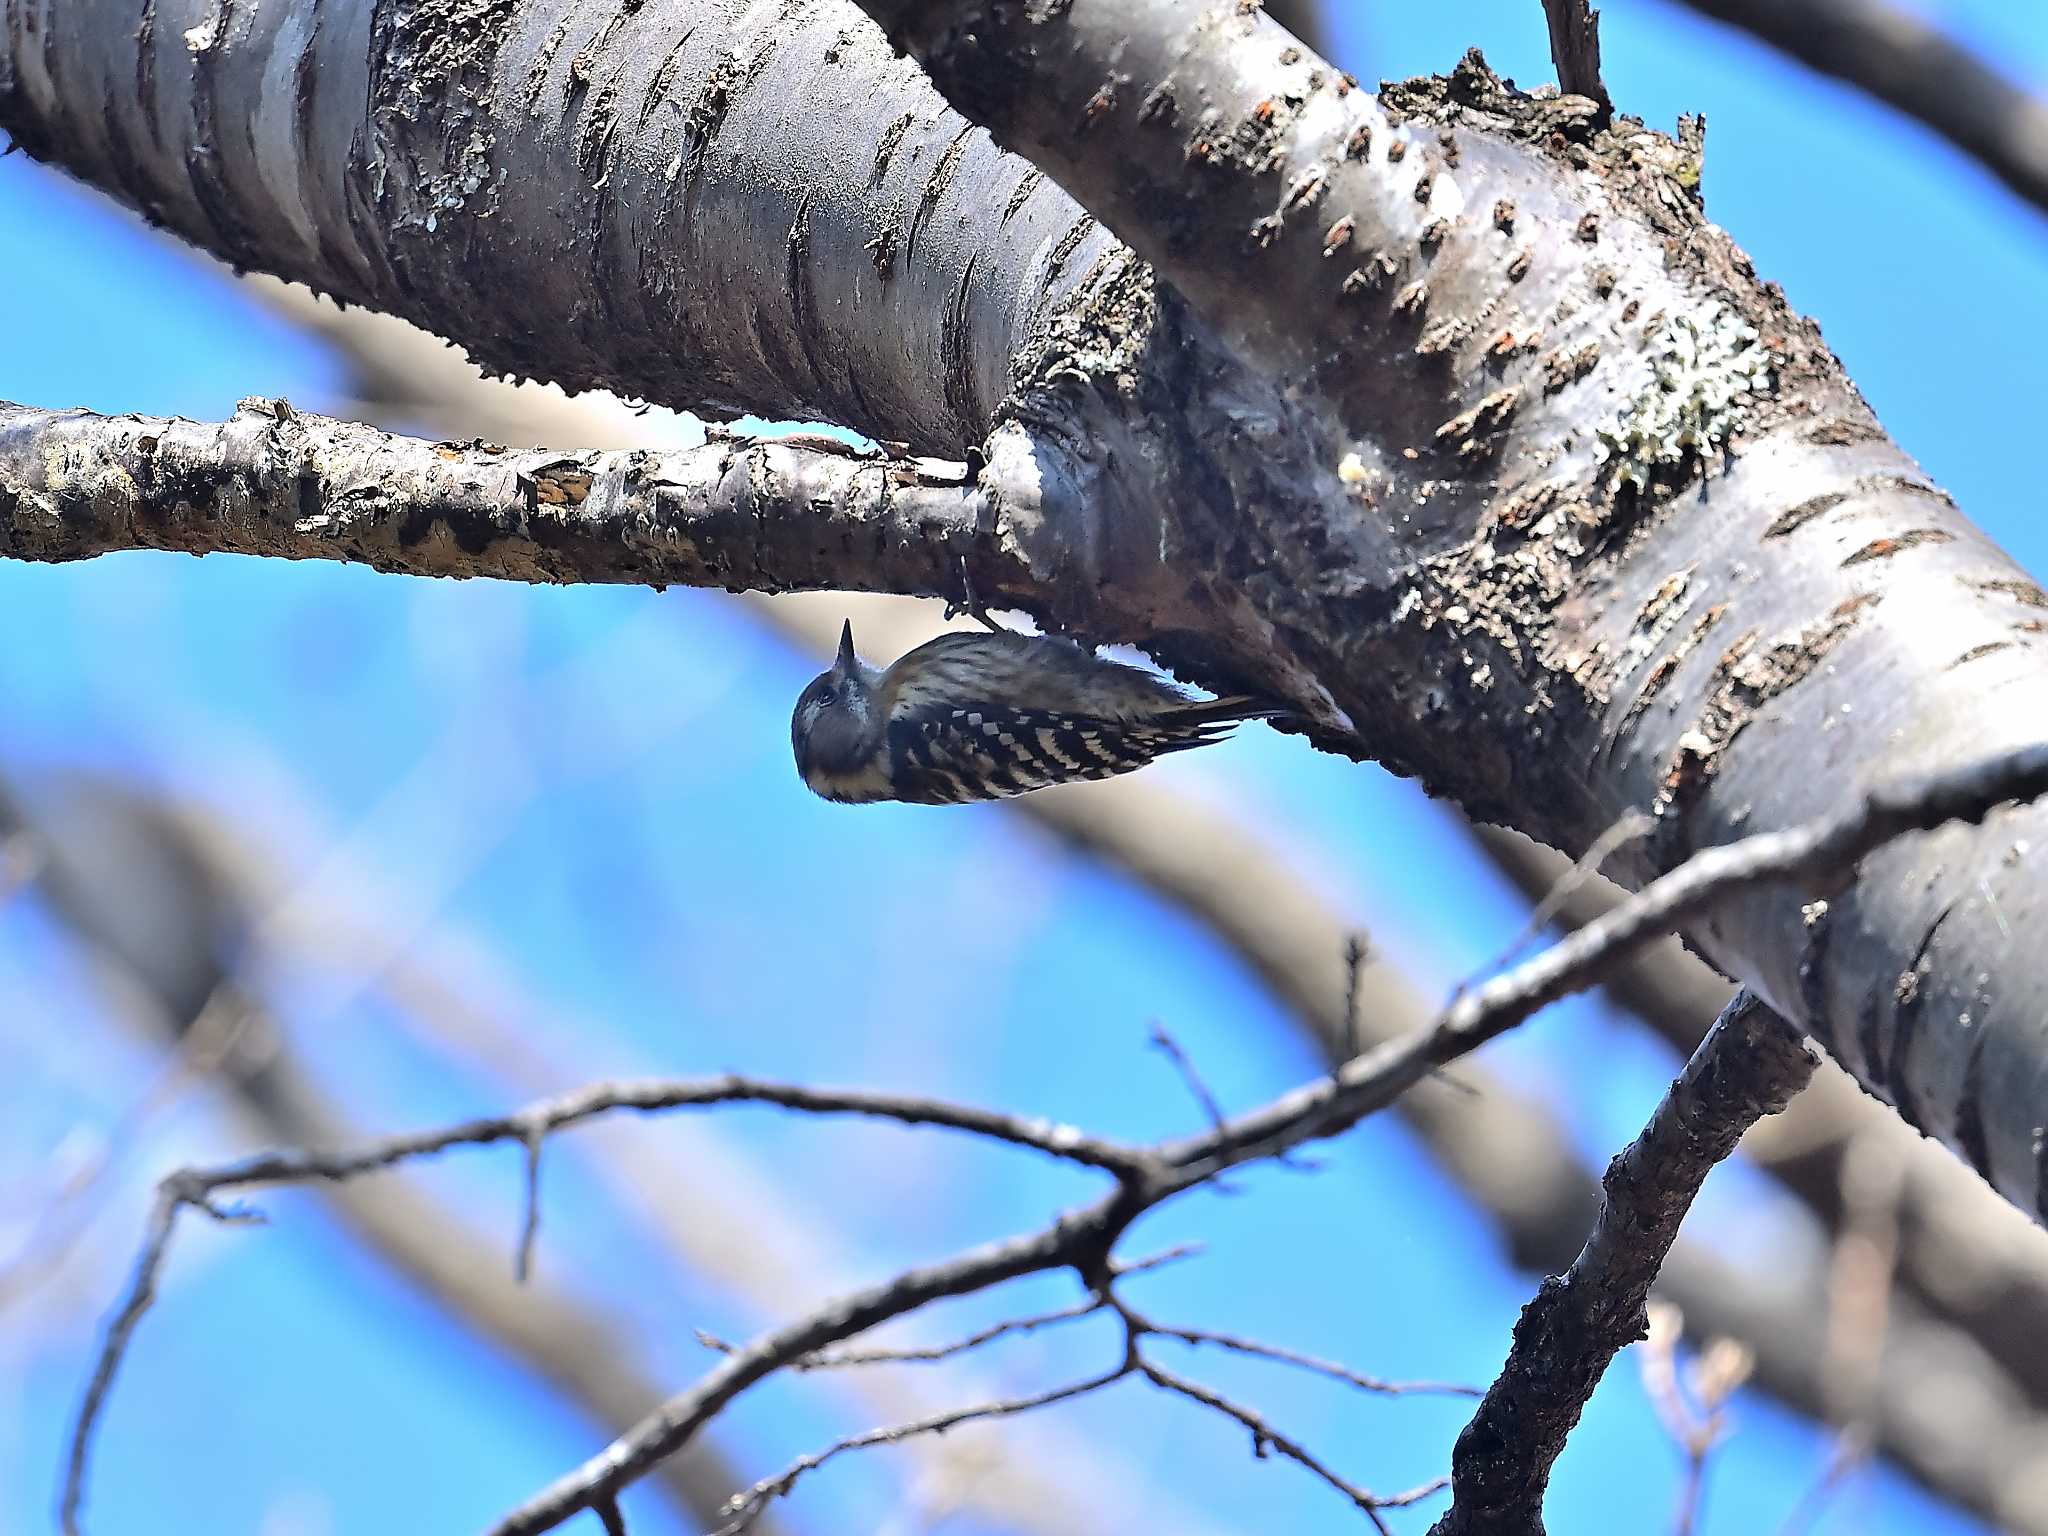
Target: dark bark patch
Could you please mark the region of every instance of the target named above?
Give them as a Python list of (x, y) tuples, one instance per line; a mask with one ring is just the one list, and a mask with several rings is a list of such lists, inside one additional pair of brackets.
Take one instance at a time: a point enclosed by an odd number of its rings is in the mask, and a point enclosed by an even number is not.
[(1859, 493), (1870, 495), (1889, 494), (1920, 498), (1934, 501), (1948, 507), (1955, 506), (1953, 498), (1939, 487), (1911, 476), (1900, 474), (1879, 474), (1860, 477), (1855, 483)]
[(1083, 214), (1077, 217), (1054, 245), (1048, 257), (1045, 281), (1049, 283), (1059, 278), (1072, 254), (1097, 226), (1092, 215)]
[(1805, 433), (1805, 440), (1813, 445), (1840, 447), (1881, 440), (1885, 435), (1883, 429), (1873, 421), (1863, 417), (1830, 417), (1814, 425)]
[(914, 262), (918, 234), (950, 187), (975, 129), (969, 125), (962, 127), (954, 136), (927, 177), (921, 190), (918, 206), (911, 218), (905, 245), (906, 266)]
[(1666, 820), (1666, 812), (1685, 809), (1703, 792), (1716, 773), (1720, 754), (1756, 717), (1762, 707), (1810, 676), (1860, 621), (1860, 616), (1879, 601), (1878, 594), (1865, 592), (1838, 603), (1827, 615), (1759, 649), (1755, 630), (1745, 632), (1718, 661), (1693, 727), (1681, 734), (1654, 808), (1669, 839), (1677, 839), (1677, 819)]
[(1007, 224), (1023, 207), (1043, 182), (1044, 177), (1041, 171), (1033, 166), (1020, 176), (1005, 207), (1001, 222)]
[(1781, 514), (1766, 528), (1763, 535), (1765, 539), (1781, 538), (1793, 532), (1807, 523), (1851, 499), (1849, 492), (1835, 491), (1814, 496)]
[(2021, 578), (1993, 578), (1972, 583), (1974, 590), (1986, 595), (2005, 597), (2030, 608), (2048, 609), (2048, 592), (2034, 582)]
[(1960, 903), (1952, 900), (1944, 905), (1929, 923), (1892, 990), (1895, 1000), (1889, 1053), (1881, 1051), (1874, 1020), (1866, 1050), (1867, 1067), (1879, 1082), (1890, 1085), (1891, 1099), (1909, 1123), (1926, 1130), (1926, 1119), (1912, 1099), (1910, 1063), (1912, 1048), (1924, 1020), (1925, 983), (1934, 968), (1928, 958), (1941, 929)]
[(890, 163), (906, 132), (914, 119), (914, 113), (905, 110), (889, 123), (878, 140), (870, 180), (870, 185), (879, 185), (883, 179)]
[(1599, 342), (1590, 342), (1575, 350), (1557, 349), (1542, 360), (1545, 379), (1545, 394), (1555, 394), (1586, 376), (1597, 364), (1600, 354)]
[(1897, 536), (1875, 539), (1840, 561), (1842, 569), (1886, 559), (1917, 547), (1944, 544), (1952, 541), (1954, 536), (1950, 531), (1938, 528), (1923, 528), (1908, 531)]
[[(1977, 1172), (1988, 1180), (1991, 1176), (1990, 1152), (1984, 1113), (1984, 1063), (1989, 1031), (1979, 1024), (1968, 1031), (1963, 1079), (1956, 1109), (1953, 1143)], [(2048, 1219), (2048, 1212), (2043, 1212), (2043, 1219)]]
[(1624, 713), (1615, 733), (1615, 740), (1623, 739), (1652, 704), (1659, 693), (1726, 612), (1727, 604), (1715, 604), (1703, 612), (1677, 646), (1667, 653), (1652, 667), (1636, 697)]
[(2004, 640), (1985, 642), (1970, 648), (1956, 658), (1945, 667), (1944, 671), (1952, 671), (1969, 663), (1999, 652), (2015, 648), (2015, 642)]

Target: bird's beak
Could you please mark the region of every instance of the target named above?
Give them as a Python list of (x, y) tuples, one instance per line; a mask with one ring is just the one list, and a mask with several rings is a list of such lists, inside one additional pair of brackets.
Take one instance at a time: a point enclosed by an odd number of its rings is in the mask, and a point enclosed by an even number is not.
[(843, 627), (834, 669), (843, 676), (852, 677), (857, 675), (858, 664), (850, 622), (848, 619)]

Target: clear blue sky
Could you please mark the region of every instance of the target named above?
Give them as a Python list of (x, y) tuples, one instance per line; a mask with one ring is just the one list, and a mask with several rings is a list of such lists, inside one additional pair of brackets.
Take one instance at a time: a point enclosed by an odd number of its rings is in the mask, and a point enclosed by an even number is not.
[[(74, 567), (0, 567), (0, 772), (31, 775), (85, 765), (197, 796), (304, 871), (349, 838), (390, 921), (422, 948), (459, 944), (545, 1046), (593, 1075), (726, 1069), (926, 1091), (1038, 1111), (1129, 1138), (1191, 1128), (1195, 1111), (1145, 1038), (1148, 1019), (1167, 1019), (1230, 1106), (1282, 1089), (1313, 1067), (1255, 981), (1137, 890), (1052, 848), (997, 809), (831, 808), (805, 794), (788, 765), (787, 709), (811, 668), (718, 595), (432, 583), (343, 568), (137, 554)], [(102, 1532), (468, 1532), (595, 1448), (594, 1429), (367, 1259), (305, 1198), (275, 1195), (268, 1229), (189, 1234), (121, 1382), (101, 1443), (91, 1509)], [(1962, 160), (1877, 107), (1660, 3), (1615, 0), (1604, 9), (1608, 80), (1621, 107), (1659, 126), (1705, 111), (1709, 210), (1823, 327), (1895, 435), (2018, 557), (2048, 575), (2037, 470), (2000, 425), (2041, 402), (2038, 339), (2048, 333), (2048, 226)], [(1321, 1177), (1253, 1171), (1238, 1198), (1197, 1197), (1144, 1228), (1140, 1247), (1200, 1236), (1213, 1248), (1140, 1292), (1162, 1317), (1264, 1334), (1380, 1374), (1486, 1379), (1532, 1282), (1389, 1120), (1334, 1148)], [(340, 378), (334, 363), (122, 214), (17, 156), (0, 161), (0, 399), (217, 418), (256, 392), (319, 406)], [(1228, 747), (1152, 771), (1267, 823), (1428, 986), (1445, 987), (1518, 931), (1519, 911), (1408, 786), (1253, 729)], [(1040, 1220), (1083, 1187), (1032, 1160), (904, 1133), (740, 1114), (716, 1128), (775, 1177), (862, 1279)], [(57, 1172), (151, 1080), (150, 1060), (115, 1028), (35, 907), (0, 910), (0, 1264)], [(156, 1174), (239, 1146), (234, 1127), (203, 1097), (150, 1124), (63, 1287), (0, 1314), (0, 1532), (46, 1528), (63, 1431)], [(1132, 1388), (1062, 1411), (1056, 1428), (1126, 1465), (1132, 1486), (1243, 1532), (1359, 1530), (1338, 1498), (1207, 1416)], [(543, 1267), (635, 1331), (646, 1371), (679, 1386), (707, 1363), (691, 1328), (737, 1337), (772, 1320), (716, 1285), (678, 1273), (569, 1146), (552, 1163)], [(505, 1083), (424, 1049), (383, 1001), (304, 975), (277, 982), (302, 1048), (367, 1124), (393, 1129), (508, 1105)], [(1456, 1403), (1366, 1401), (1284, 1373), (1199, 1355), (1187, 1365), (1246, 1396), (1361, 1482), (1393, 1490), (1439, 1472), (1464, 1411)], [(1602, 1158), (1637, 1128), (1672, 1063), (1595, 1002), (1548, 1014), (1494, 1053)], [(1562, 1462), (1551, 1507), (1557, 1531), (1663, 1529), (1678, 1467), (1624, 1359)], [(1446, 68), (1471, 43), (1526, 85), (1549, 77), (1537, 0), (1342, 7), (1343, 61), (1367, 79)], [(1709, 1532), (1775, 1530), (1819, 1470), (1826, 1437), (1747, 1394), (1714, 1471)], [(749, 1399), (721, 1443), (754, 1476), (865, 1419), (802, 1381)], [(823, 1472), (781, 1514), (806, 1533), (873, 1532), (899, 1506), (901, 1461), (884, 1454)], [(1842, 1494), (1822, 1530), (1933, 1533), (1974, 1530), (1881, 1469)], [(1923, 6), (2048, 86), (2048, 21), (2036, 7), (1982, 0)], [(1692, 1233), (1767, 1262), (1774, 1196), (1743, 1169), (1721, 1171)], [(436, 1169), (434, 1185), (497, 1234), (517, 1221), (513, 1160), (489, 1153)], [(1103, 1359), (1103, 1340), (990, 1356), (987, 1373), (1018, 1389)], [(925, 1329), (938, 1339), (1008, 1309), (961, 1303)], [(691, 1179), (688, 1149), (640, 1126), (669, 1177)], [(635, 1531), (677, 1530), (643, 1495)]]

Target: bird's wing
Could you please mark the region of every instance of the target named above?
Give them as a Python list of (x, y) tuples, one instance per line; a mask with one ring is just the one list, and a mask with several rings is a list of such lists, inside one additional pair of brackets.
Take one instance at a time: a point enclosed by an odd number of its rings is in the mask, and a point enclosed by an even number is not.
[(1235, 721), (1210, 719), (1131, 722), (1045, 710), (982, 704), (905, 711), (892, 720), (887, 735), (898, 797), (925, 803), (950, 803), (1008, 797), (1064, 782), (1107, 778), (1141, 767), (1163, 754), (1206, 744), (1227, 735)]

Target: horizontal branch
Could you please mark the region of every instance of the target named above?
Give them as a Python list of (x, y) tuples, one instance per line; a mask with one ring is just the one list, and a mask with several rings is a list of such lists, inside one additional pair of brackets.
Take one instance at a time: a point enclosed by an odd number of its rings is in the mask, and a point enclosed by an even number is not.
[(1644, 1335), (1648, 1292), (1703, 1181), (1754, 1122), (1783, 1108), (1810, 1078), (1819, 1061), (1784, 1020), (1744, 992), (1731, 1002), (1657, 1107), (1641, 1135), (1613, 1161), (1603, 1181), (1604, 1205), (1586, 1245), (1564, 1275), (1546, 1280), (1517, 1323), (1509, 1359), (1455, 1445), (1452, 1506), (1434, 1528), (1433, 1536), (1542, 1536), (1542, 1498), (1551, 1468), (1615, 1353)]
[(770, 590), (827, 586), (928, 594), (959, 593), (961, 561), (972, 561), (979, 585), (991, 591), (1018, 581), (995, 532), (1004, 502), (996, 472), (861, 452), (827, 439), (749, 439), (715, 433), (701, 448), (621, 452), (562, 451), (434, 442), (299, 412), (281, 400), (253, 399), (222, 424), (0, 405), (0, 556), (63, 562), (136, 547), (342, 560), (421, 575), (486, 576), (528, 581), (637, 582)]
[(849, 1115), (958, 1130), (1133, 1179), (1149, 1171), (1144, 1157), (1061, 1124), (918, 1096), (853, 1089), (821, 1089), (729, 1074), (705, 1079), (599, 1083), (535, 1104), (509, 1115), (481, 1118), (425, 1132), (392, 1136), (350, 1152), (294, 1150), (268, 1152), (174, 1181), (190, 1204), (227, 1189), (262, 1184), (347, 1179), (457, 1147), (512, 1142), (523, 1144), (619, 1109), (648, 1114), (679, 1108), (751, 1103), (822, 1116)]

